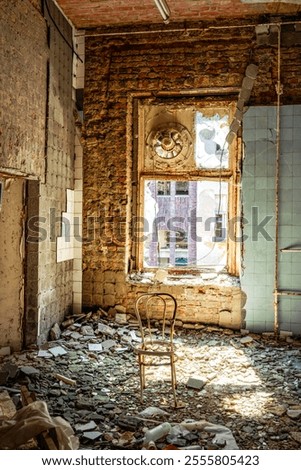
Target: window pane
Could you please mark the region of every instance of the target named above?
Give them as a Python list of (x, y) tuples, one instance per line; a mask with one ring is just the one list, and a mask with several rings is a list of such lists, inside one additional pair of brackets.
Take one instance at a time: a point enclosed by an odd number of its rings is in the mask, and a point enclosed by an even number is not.
[(145, 183), (144, 200), (144, 225), (145, 229), (143, 246), (144, 260), (144, 267), (214, 267), (220, 269), (226, 267), (227, 257), (227, 245), (226, 234), (228, 215), (228, 183), (223, 181), (187, 181), (187, 191), (182, 195), (178, 193), (179, 186), (177, 181), (163, 181), (169, 189), (169, 193), (161, 194), (158, 190), (162, 182), (148, 179)]
[(170, 195), (170, 182), (168, 181), (158, 181), (157, 184), (157, 194), (160, 195)]
[(176, 195), (188, 195), (189, 193), (189, 189), (188, 182), (186, 181), (180, 181), (176, 182)]
[(221, 115), (217, 113), (212, 116), (206, 116), (201, 112), (196, 112), (196, 149), (195, 154), (196, 166), (199, 168), (215, 169), (222, 168), (227, 168), (229, 165), (229, 154), (228, 145), (226, 141), (226, 137), (229, 131), (228, 115)]

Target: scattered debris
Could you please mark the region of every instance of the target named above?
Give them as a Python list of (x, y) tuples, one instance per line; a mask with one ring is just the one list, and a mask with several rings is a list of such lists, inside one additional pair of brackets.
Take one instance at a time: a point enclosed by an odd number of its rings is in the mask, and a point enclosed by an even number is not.
[(289, 409), (287, 410), (287, 414), (290, 418), (295, 419), (296, 419), (300, 418), (301, 414), (301, 408), (297, 408), (299, 409)]
[(191, 431), (203, 431), (208, 432), (214, 434), (214, 437), (212, 441), (213, 444), (216, 444), (226, 450), (235, 450), (239, 448), (233, 435), (231, 431), (226, 427), (222, 425), (218, 424), (214, 424), (204, 421), (197, 422), (189, 422), (191, 423), (185, 422), (181, 423), (183, 427)]
[(99, 438), (100, 436), (101, 438), (101, 433), (97, 431), (90, 431), (92, 432), (88, 431), (90, 432), (85, 432), (83, 433), (83, 437), (89, 440), (92, 440), (93, 441)]
[(105, 335), (114, 336), (115, 334), (115, 330), (112, 328), (102, 323), (98, 323), (98, 329), (97, 327), (98, 332), (103, 334)]
[(3, 347), (1, 348), (0, 349), (0, 356), (9, 356), (11, 354), (11, 350), (10, 347)]
[(50, 348), (48, 351), (55, 357), (64, 355), (69, 353), (64, 349), (64, 348), (60, 346), (55, 346), (57, 347)]
[[(70, 424), (79, 441), (79, 448), (98, 449), (201, 449), (300, 449), (301, 386), (301, 365), (300, 342), (291, 336), (291, 344), (286, 342), (286, 336), (278, 339), (273, 335), (253, 335), (245, 343), (247, 331), (237, 332), (227, 329), (197, 325), (202, 328), (182, 329), (179, 321), (175, 343), (177, 359), (176, 368), (178, 382), (177, 396), (182, 405), (174, 409), (169, 368), (148, 368), (147, 388), (144, 391), (144, 403), (140, 403), (140, 388), (137, 358), (133, 351), (134, 343), (140, 341), (135, 321), (128, 317), (127, 323), (112, 324), (112, 315), (100, 310), (93, 313), (68, 318), (69, 323), (61, 326), (61, 338), (46, 344), (39, 350), (33, 349), (0, 357), (0, 418), (4, 400), (1, 390), (10, 396), (13, 404), (20, 405), (20, 390), (25, 383), (38, 400), (47, 403), (51, 416), (60, 416)], [(168, 433), (146, 442), (146, 435), (167, 421), (170, 427)], [(115, 316), (121, 314), (126, 316), (126, 312), (116, 308)], [(155, 336), (157, 325), (155, 321), (152, 328)]]
[(206, 382), (205, 380), (200, 378), (190, 377), (186, 385), (188, 388), (192, 388), (195, 389), (200, 390), (205, 386)]
[[(55, 433), (57, 445), (55, 448), (58, 450), (72, 450), (78, 448), (78, 440), (74, 435), (70, 424), (61, 418), (51, 418), (48, 411), (46, 403), (41, 401), (35, 401), (19, 409), (10, 420), (2, 420), (0, 427), (0, 448), (3, 450), (16, 450), (32, 439), (41, 437), (43, 433), (51, 429)], [(51, 444), (55, 444), (51, 438)]]
[(91, 421), (85, 424), (78, 424), (75, 426), (75, 430), (81, 432), (87, 431), (91, 431), (94, 430), (97, 426), (97, 424), (93, 421)]
[(165, 436), (169, 434), (171, 430), (171, 426), (169, 422), (165, 422), (161, 424), (152, 429), (146, 431), (144, 439), (144, 445), (145, 445), (151, 442), (155, 442)]
[(23, 373), (28, 376), (32, 376), (39, 375), (40, 373), (40, 371), (34, 367), (30, 366), (22, 366), (20, 369), (22, 373)]
[(293, 439), (297, 442), (301, 444), (301, 432), (291, 432), (291, 435)]
[(240, 339), (240, 343), (243, 344), (248, 344), (253, 342), (254, 341), (252, 337), (250, 336), (244, 336), (244, 337)]
[(5, 419), (11, 419), (14, 415), (16, 411), (16, 408), (7, 390), (3, 391), (0, 391), (0, 425), (1, 427), (1, 422)]
[(52, 355), (48, 350), (42, 350), (42, 349), (38, 351), (38, 355), (37, 355), (38, 357), (51, 358), (53, 357), (53, 353)]
[(115, 316), (115, 322), (118, 324), (126, 324), (127, 322), (127, 317), (126, 313), (116, 313)]
[(54, 373), (54, 377), (60, 381), (61, 381), (69, 385), (75, 386), (76, 384), (76, 380), (74, 380), (60, 374), (56, 373), (55, 375)]
[(58, 324), (56, 322), (51, 329), (50, 332), (50, 340), (59, 340), (61, 336), (61, 330)]
[(103, 351), (103, 345), (100, 343), (89, 343), (88, 346), (89, 351), (96, 351), (100, 352)]
[(81, 327), (80, 333), (84, 336), (95, 336), (93, 327), (89, 325), (85, 325)]
[(280, 337), (285, 337), (283, 338), (290, 337), (292, 336), (292, 332), (290, 331), (282, 330), (281, 329), (279, 333)]
[(159, 408), (157, 407), (151, 406), (149, 407), (148, 407), (139, 413), (139, 416), (147, 418), (151, 418), (157, 416), (165, 416), (169, 414), (166, 411)]
[(102, 343), (101, 344), (104, 351), (106, 351), (110, 349), (115, 346), (116, 346), (116, 341), (112, 340), (107, 340)]

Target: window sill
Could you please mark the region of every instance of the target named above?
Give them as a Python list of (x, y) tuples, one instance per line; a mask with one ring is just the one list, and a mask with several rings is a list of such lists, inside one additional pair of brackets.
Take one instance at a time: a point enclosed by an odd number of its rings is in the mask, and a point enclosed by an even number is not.
[(227, 273), (206, 272), (192, 273), (170, 273), (167, 271), (158, 269), (158, 270), (151, 272), (133, 272), (128, 275), (127, 280), (130, 283), (134, 285), (166, 285), (194, 286), (215, 285), (225, 287), (240, 287), (240, 281), (239, 277), (231, 275)]

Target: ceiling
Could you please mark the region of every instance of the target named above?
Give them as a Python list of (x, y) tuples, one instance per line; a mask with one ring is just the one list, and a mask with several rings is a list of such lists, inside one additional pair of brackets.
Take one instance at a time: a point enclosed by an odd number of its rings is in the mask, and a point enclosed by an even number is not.
[[(85, 29), (97, 27), (129, 25), (161, 24), (165, 26), (156, 6), (154, 0), (55, 0), (64, 13), (77, 29)], [(223, 18), (247, 18), (247, 17), (267, 14), (276, 15), (295, 15), (301, 12), (301, 0), (166, 0), (170, 10), (170, 23), (175, 22), (192, 21), (190, 22), (213, 20)]]

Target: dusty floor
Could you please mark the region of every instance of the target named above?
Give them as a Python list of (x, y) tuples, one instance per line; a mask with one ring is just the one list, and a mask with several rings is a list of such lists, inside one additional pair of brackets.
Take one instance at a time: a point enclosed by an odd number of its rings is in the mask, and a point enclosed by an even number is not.
[[(297, 339), (289, 343), (284, 340), (275, 341), (272, 336), (250, 335), (246, 336), (232, 331), (208, 327), (198, 330), (176, 330), (178, 397), (185, 407), (174, 410), (169, 380), (169, 369), (152, 369), (147, 375), (147, 388), (144, 394), (144, 403), (140, 402), (138, 369), (133, 347), (137, 339), (135, 325), (116, 325), (96, 315), (68, 327), (58, 339), (43, 346), (43, 351), (29, 350), (0, 359), (0, 373), (2, 370), (2, 388), (10, 389), (10, 394), (18, 406), (18, 389), (20, 384), (26, 384), (29, 390), (35, 392), (37, 399), (46, 401), (51, 416), (62, 416), (70, 423), (80, 440), (80, 448), (106, 449), (117, 448), (139, 449), (146, 429), (165, 421), (173, 424), (188, 420), (196, 421), (203, 420), (225, 426), (230, 429), (240, 449), (301, 449), (301, 343)], [(158, 448), (164, 448), (168, 443), (178, 447), (197, 445), (204, 449), (218, 448), (212, 444), (212, 435), (206, 431), (184, 435), (171, 436), (157, 443)], [(160, 408), (165, 414), (159, 415), (157, 410), (147, 416), (138, 414), (150, 406)], [(190, 377), (200, 378), (199, 389), (186, 387)], [(56, 378), (57, 372), (77, 382), (70, 385)], [(4, 371), (12, 370), (14, 365), (18, 365), (17, 373), (11, 372), (4, 378)], [(102, 352), (97, 351), (102, 342)]]

